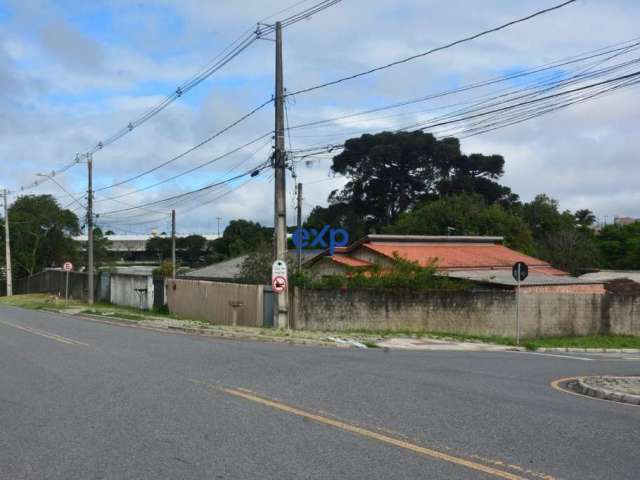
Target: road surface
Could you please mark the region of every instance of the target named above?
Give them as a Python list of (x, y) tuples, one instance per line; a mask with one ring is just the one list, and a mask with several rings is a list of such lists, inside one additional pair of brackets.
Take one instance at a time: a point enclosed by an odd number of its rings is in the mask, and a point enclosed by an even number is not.
[(410, 352), (324, 348), (238, 341), (164, 333), (104, 324), (46, 312), (0, 307), (0, 479), (33, 479), (423, 479), (636, 479), (640, 470), (640, 408), (562, 393), (549, 385), (554, 379), (576, 375), (640, 373), (640, 358), (632, 355), (546, 355), (512, 352)]

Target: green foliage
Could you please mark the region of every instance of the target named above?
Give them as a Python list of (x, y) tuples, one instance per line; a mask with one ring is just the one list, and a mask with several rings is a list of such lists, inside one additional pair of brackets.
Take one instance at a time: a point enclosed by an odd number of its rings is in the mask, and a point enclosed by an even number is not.
[(488, 205), (482, 196), (475, 194), (463, 194), (437, 200), (423, 202), (414, 209), (401, 215), (396, 224), (386, 228), (385, 233), (431, 235), (478, 235), (503, 236), (508, 246), (524, 252), (531, 253), (535, 252), (535, 246), (531, 232), (526, 222), (516, 213), (497, 204)]
[(568, 272), (575, 276), (584, 273), (584, 269), (596, 267), (599, 265), (599, 252), (593, 240), (591, 235), (584, 233), (579, 229), (567, 229), (548, 234), (540, 244), (539, 251), (539, 256), (550, 262), (555, 267)]
[(346, 276), (340, 275), (325, 276), (318, 280), (312, 280), (307, 273), (303, 272), (294, 276), (290, 279), (291, 284), (297, 286), (305, 288), (340, 289), (348, 288), (353, 289), (401, 289), (413, 291), (444, 290), (462, 290), (470, 288), (472, 283), (436, 274), (437, 270), (435, 261), (424, 267), (417, 262), (410, 261), (394, 253), (394, 261), (390, 267), (384, 269), (379, 263), (368, 269), (350, 269)]
[[(400, 214), (412, 208), (420, 201), (431, 198), (462, 193), (477, 193), (489, 203), (502, 202), (509, 203), (518, 199), (509, 189), (495, 182), (503, 174), (504, 160), (500, 155), (485, 156), (481, 154), (462, 155), (458, 139), (452, 138), (436, 139), (433, 135), (419, 131), (411, 132), (383, 132), (373, 135), (367, 134), (346, 141), (343, 152), (333, 158), (332, 171), (348, 177), (349, 181), (341, 191), (333, 191), (329, 197), (329, 203), (338, 209), (344, 220), (348, 219), (352, 225), (339, 225), (350, 230), (355, 239), (354, 230), (364, 228), (366, 232), (393, 224)], [(327, 216), (332, 212), (324, 212)]]
[[(9, 208), (11, 243), (15, 277), (31, 275), (45, 268), (59, 266), (68, 260), (78, 264), (80, 253), (77, 245), (71, 237), (78, 234), (80, 229), (77, 216), (70, 210), (62, 209), (51, 195), (29, 195), (19, 197)], [(4, 245), (4, 229), (2, 229), (2, 239)]]
[(178, 238), (176, 241), (176, 249), (181, 252), (181, 257), (187, 263), (192, 265), (200, 263), (204, 260), (207, 240), (202, 235), (189, 235), (189, 236)]
[(255, 251), (247, 255), (241, 266), (239, 280), (244, 283), (255, 284), (270, 284), (271, 280), (271, 271), (273, 259), (273, 252), (271, 246), (266, 243), (261, 243)]
[(240, 220), (232, 220), (225, 229), (221, 238), (211, 242), (208, 253), (209, 257), (221, 260), (225, 258), (232, 258), (247, 253), (255, 251), (258, 246), (262, 244), (271, 242), (273, 235), (273, 229), (262, 226), (256, 222), (239, 219)]
[(152, 274), (153, 276), (160, 277), (170, 278), (173, 274), (173, 263), (169, 260), (164, 260), (159, 267), (153, 269)]
[(640, 222), (636, 222), (628, 225), (607, 225), (600, 231), (595, 240), (597, 246), (602, 257), (603, 266), (607, 268), (640, 270)]
[(160, 259), (171, 258), (171, 251), (172, 245), (171, 238), (158, 236), (154, 236), (148, 240), (146, 244), (146, 251), (155, 255)]

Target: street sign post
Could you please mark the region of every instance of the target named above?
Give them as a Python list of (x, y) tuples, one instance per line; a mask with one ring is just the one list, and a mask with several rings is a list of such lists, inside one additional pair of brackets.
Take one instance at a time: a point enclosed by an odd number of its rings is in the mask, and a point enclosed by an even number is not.
[(520, 293), (520, 282), (525, 280), (528, 275), (528, 267), (526, 263), (519, 261), (513, 265), (512, 270), (512, 277), (516, 280), (517, 284), (516, 297), (516, 344), (519, 345), (520, 337), (519, 307)]
[(65, 272), (65, 304), (68, 304), (68, 298), (69, 278), (69, 272), (73, 270), (73, 264), (68, 261), (63, 264), (63, 269)]
[(286, 292), (288, 287), (287, 266), (285, 262), (280, 260), (276, 260), (272, 266), (272, 286), (274, 293), (280, 294)]

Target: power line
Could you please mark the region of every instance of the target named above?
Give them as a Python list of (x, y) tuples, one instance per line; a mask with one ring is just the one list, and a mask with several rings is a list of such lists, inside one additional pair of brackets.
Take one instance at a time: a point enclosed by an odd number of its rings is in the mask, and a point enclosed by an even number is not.
[(187, 170), (162, 180), (147, 186), (115, 196), (105, 197), (100, 202), (121, 198), (154, 188), (158, 186), (166, 183), (198, 170), (206, 166), (210, 165), (239, 151), (249, 146), (254, 144), (263, 139), (272, 135), (272, 131), (263, 134), (240, 146), (215, 157), (212, 159), (197, 165)]
[[(181, 84), (158, 104), (147, 111), (107, 138), (98, 142), (82, 155), (78, 154), (74, 160), (51, 173), (58, 175), (65, 172), (80, 162), (84, 158), (101, 150), (115, 142), (155, 116), (192, 89), (226, 65), (264, 35), (275, 31), (275, 26), (269, 25), (265, 27), (248, 30), (218, 55), (213, 63)], [(289, 26), (318, 13), (340, 2), (342, 0), (323, 0), (304, 10), (286, 18), (282, 22), (283, 27)], [(20, 187), (21, 192), (35, 187), (47, 180), (40, 181), (36, 180), (30, 184)], [(294, 6), (284, 9), (283, 11), (289, 10)]]
[(158, 200), (131, 207), (100, 213), (104, 215), (123, 212), (160, 204), (168, 201), (180, 198), (197, 193), (208, 190), (215, 187), (226, 184), (247, 176), (254, 176), (256, 175), (266, 168), (270, 167), (270, 161), (262, 163), (251, 169), (228, 179), (210, 184), (188, 192), (175, 195)]
[(301, 89), (285, 95), (286, 96), (297, 95), (310, 92), (364, 76), (408, 62), (452, 47), (504, 29), (519, 23), (527, 21), (536, 17), (564, 7), (576, 1), (577, 0), (568, 0), (561, 4), (538, 11), (526, 16), (506, 23), (501, 25), (452, 42), (409, 57), (405, 58), (361, 72), (317, 85)]
[(95, 192), (102, 191), (122, 185), (136, 180), (144, 176), (154, 172), (180, 159), (205, 145), (239, 124), (259, 111), (267, 105), (273, 102), (273, 100), (269, 99), (253, 109), (232, 123), (190, 148), (166, 161), (159, 164), (152, 168), (135, 175), (109, 185), (95, 189)]

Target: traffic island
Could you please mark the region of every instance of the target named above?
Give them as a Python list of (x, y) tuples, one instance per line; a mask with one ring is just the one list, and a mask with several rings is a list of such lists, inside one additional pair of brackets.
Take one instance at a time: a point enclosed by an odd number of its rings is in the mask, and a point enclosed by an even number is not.
[(585, 395), (601, 399), (630, 404), (640, 405), (640, 376), (592, 376), (578, 378), (571, 385), (576, 392)]

